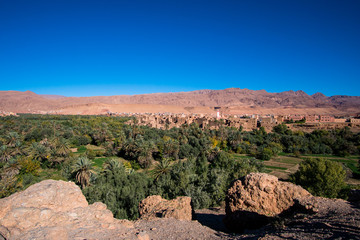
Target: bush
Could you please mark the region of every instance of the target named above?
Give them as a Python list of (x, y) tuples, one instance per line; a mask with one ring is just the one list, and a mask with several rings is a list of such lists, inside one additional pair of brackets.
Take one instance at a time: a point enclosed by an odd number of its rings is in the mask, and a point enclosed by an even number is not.
[(262, 160), (270, 160), (274, 155), (273, 151), (269, 148), (263, 148), (262, 150), (258, 152), (257, 157), (258, 158)]
[(306, 189), (314, 195), (326, 197), (333, 198), (339, 197), (341, 190), (346, 187), (345, 181), (345, 177), (346, 173), (341, 164), (334, 162), (321, 158), (308, 158), (300, 164), (299, 170), (294, 174), (290, 176), (290, 180), (296, 184), (300, 185)]
[(76, 146), (82, 145), (86, 145), (91, 143), (91, 138), (89, 136), (85, 135), (86, 136), (74, 136), (72, 139), (72, 144)]
[(29, 158), (24, 158), (20, 160), (19, 163), (21, 167), (20, 173), (23, 174), (27, 174), (29, 173), (33, 175), (37, 175), (40, 168), (40, 162), (33, 160)]
[(85, 153), (86, 153), (87, 158), (91, 159), (92, 160), (96, 159), (94, 158), (97, 157), (97, 154), (94, 150), (90, 149), (87, 149)]
[(92, 185), (83, 189), (83, 192), (89, 202), (92, 203), (100, 201), (106, 204), (108, 208), (112, 211), (115, 217), (121, 219), (129, 219), (134, 220), (139, 217), (138, 208), (139, 202), (148, 196), (149, 179), (143, 173), (134, 173), (130, 174), (126, 173), (124, 166), (120, 161), (114, 159), (106, 161), (104, 169), (100, 174)]

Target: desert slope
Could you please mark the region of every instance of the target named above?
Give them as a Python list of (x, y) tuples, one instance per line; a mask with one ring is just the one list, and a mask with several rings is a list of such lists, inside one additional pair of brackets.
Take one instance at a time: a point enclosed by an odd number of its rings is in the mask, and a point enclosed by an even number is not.
[(12, 91), (0, 91), (0, 110), (20, 113), (21, 112), (46, 112), (53, 111), (64, 114), (100, 114), (108, 111), (117, 112), (142, 112), (205, 113), (213, 112), (214, 107), (221, 107), (225, 113), (236, 114), (242, 113), (253, 114), (266, 114), (270, 113), (279, 114), (303, 113), (314, 114), (331, 114), (335, 115), (348, 114), (356, 114), (360, 112), (360, 96), (346, 96), (340, 95), (328, 97), (320, 93), (309, 95), (302, 91), (289, 91), (277, 93), (270, 93), (263, 90), (253, 90), (234, 88), (221, 90), (202, 90), (189, 92), (167, 93), (160, 93), (136, 95), (99, 96), (91, 97), (65, 97), (61, 96), (57, 97), (46, 95), (41, 95), (28, 91), (24, 92)]

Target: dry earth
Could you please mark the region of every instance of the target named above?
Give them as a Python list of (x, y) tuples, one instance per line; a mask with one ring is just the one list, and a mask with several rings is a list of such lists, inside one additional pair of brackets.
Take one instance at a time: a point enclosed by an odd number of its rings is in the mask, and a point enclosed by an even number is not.
[(146, 112), (153, 113), (161, 112), (180, 113), (214, 113), (214, 106), (220, 106), (225, 114), (275, 114), (279, 115), (292, 114), (322, 114), (341, 115), (356, 114), (360, 112), (360, 97), (354, 96), (335, 96), (327, 97), (320, 93), (309, 95), (302, 91), (289, 91), (278, 93), (270, 93), (263, 90), (256, 91), (245, 89), (232, 88), (223, 90), (202, 90), (190, 92), (168, 93), (161, 93), (137, 95), (102, 96), (90, 97), (67, 97), (52, 95), (39, 95), (29, 91), (24, 92), (12, 91), (0, 91), (0, 110), (9, 112), (24, 113), (34, 113), (49, 112), (63, 114), (103, 114), (108, 111), (115, 112), (135, 112), (142, 113)]

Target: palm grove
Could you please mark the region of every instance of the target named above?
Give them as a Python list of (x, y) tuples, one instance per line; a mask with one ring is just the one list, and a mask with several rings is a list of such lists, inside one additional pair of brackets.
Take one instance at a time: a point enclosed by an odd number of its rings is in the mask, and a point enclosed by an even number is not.
[[(138, 202), (150, 195), (158, 194), (168, 199), (186, 195), (192, 198), (194, 208), (205, 208), (220, 205), (224, 200), (227, 188), (232, 181), (251, 172), (266, 171), (262, 162), (282, 153), (286, 153), (298, 156), (305, 154), (322, 154), (342, 156), (351, 155), (359, 155), (360, 147), (360, 134), (350, 132), (347, 128), (331, 131), (317, 130), (311, 133), (289, 130), (286, 125), (276, 126), (271, 133), (266, 133), (262, 128), (249, 132), (245, 132), (239, 129), (225, 127), (220, 124), (216, 130), (201, 129), (195, 124), (164, 130), (129, 124), (130, 118), (95, 116), (20, 115), (19, 117), (0, 117), (0, 197), (5, 197), (30, 185), (48, 178), (74, 181), (79, 184), (90, 203), (98, 201), (104, 202), (117, 218), (137, 219), (138, 215)], [(346, 188), (344, 181), (345, 173), (343, 165), (323, 159), (306, 159), (300, 165), (300, 170), (290, 177), (291, 181), (302, 185), (314, 194), (331, 197), (339, 197)], [(242, 158), (235, 158), (234, 153), (242, 154)], [(310, 178), (317, 177), (322, 181)]]

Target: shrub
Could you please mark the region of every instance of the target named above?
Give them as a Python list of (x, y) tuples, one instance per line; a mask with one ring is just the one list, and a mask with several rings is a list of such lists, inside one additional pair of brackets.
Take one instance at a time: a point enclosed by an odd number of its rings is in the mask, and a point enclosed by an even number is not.
[(21, 173), (24, 174), (31, 173), (29, 174), (37, 175), (38, 171), (40, 168), (40, 162), (36, 161), (37, 160), (33, 160), (30, 158), (24, 158), (20, 160), (19, 163), (21, 167)]
[(100, 201), (106, 204), (108, 208), (112, 211), (115, 217), (121, 219), (129, 219), (133, 220), (139, 217), (138, 208), (139, 202), (148, 196), (148, 191), (149, 179), (143, 173), (137, 173), (127, 174), (123, 165), (120, 161), (119, 161), (113, 159), (106, 161), (104, 170), (103, 170), (95, 181), (93, 185), (83, 189), (83, 192), (89, 202), (92, 203)]
[(273, 151), (269, 148), (263, 148), (262, 150), (258, 152), (257, 157), (258, 158), (262, 160), (270, 160), (274, 155)]
[(338, 197), (341, 190), (346, 186), (345, 181), (345, 175), (346, 173), (341, 164), (334, 162), (321, 158), (309, 158), (304, 161), (300, 163), (299, 170), (294, 174), (290, 176), (290, 180), (296, 184), (300, 185), (306, 189), (314, 195), (332, 198)]
[(88, 158), (92, 160), (96, 158), (94, 157), (97, 157), (97, 154), (94, 150), (90, 149), (87, 149), (85, 153), (87, 157)]

